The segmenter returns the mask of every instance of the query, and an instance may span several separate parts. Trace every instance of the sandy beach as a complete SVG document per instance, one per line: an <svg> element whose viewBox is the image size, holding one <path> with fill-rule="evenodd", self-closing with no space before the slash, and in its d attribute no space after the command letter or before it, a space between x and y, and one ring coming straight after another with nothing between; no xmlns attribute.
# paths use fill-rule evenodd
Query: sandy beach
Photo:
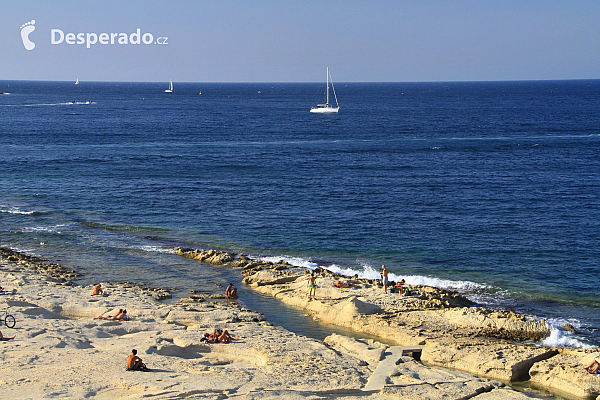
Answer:
<svg viewBox="0 0 600 400"><path fill-rule="evenodd" d="M322 269L316 270L317 284L316 300L307 301L306 274L283 263L258 262L239 255L218 252L177 249L180 254L203 262L241 269L245 283L284 302L304 309L317 319L381 337L388 345L376 341L331 335L323 342L301 336L271 325L264 316L218 296L193 296L170 305L161 300L170 296L165 290L124 283L101 282L108 297L91 296L92 288L74 285L71 280L77 273L46 261L4 250L0 258L0 282L7 292L0 300L17 321L15 328L0 327L4 336L16 339L2 342L2 379L5 398L182 399L270 398L309 399L333 398L400 399L527 399L528 395L508 387L509 382L529 378L533 385L577 398L600 399L600 376L585 373L583 364L600 355L597 350L546 349L533 343L549 333L547 324L506 311L487 310L472 304L456 293L428 287L414 287L409 297L384 293L375 282L347 277L353 288L338 289L331 282L342 278ZM206 344L201 341L203 334L217 328L226 330L239 339L227 344ZM133 348L152 371L126 371L125 362ZM114 321L93 318L112 315L120 308L126 308L132 320Z"/></svg>

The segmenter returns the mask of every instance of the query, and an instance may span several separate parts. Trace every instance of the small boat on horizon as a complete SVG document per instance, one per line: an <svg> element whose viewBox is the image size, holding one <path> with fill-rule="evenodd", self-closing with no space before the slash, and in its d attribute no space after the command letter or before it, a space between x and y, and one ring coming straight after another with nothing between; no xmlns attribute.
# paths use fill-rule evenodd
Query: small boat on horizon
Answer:
<svg viewBox="0 0 600 400"><path fill-rule="evenodd" d="M76 85L80 84L79 83L79 81L77 77L75 84Z"/></svg>
<svg viewBox="0 0 600 400"><path fill-rule="evenodd" d="M326 89L326 103L322 104L317 104L317 106L311 108L310 111L312 113L337 113L339 110L339 106L333 83L329 69L327 66ZM329 103L329 82L331 82L333 92L336 103L335 107Z"/></svg>
<svg viewBox="0 0 600 400"><path fill-rule="evenodd" d="M167 89L166 88L165 93L172 93L173 91L173 85L172 80L170 80L169 87L169 89Z"/></svg>

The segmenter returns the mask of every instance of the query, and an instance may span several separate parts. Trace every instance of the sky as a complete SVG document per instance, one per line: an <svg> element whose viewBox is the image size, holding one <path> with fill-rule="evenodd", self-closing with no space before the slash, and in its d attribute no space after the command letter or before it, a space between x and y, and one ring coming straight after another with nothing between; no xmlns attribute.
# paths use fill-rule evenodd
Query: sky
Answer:
<svg viewBox="0 0 600 400"><path fill-rule="evenodd" d="M104 0L98 1L0 0L0 80L103 81L162 82L171 79L176 82L319 82L325 80L325 67L329 65L334 82L402 82L591 79L600 79L600 1L508 0L452 0L290 1L217 0L141 1ZM106 44L91 43L103 33ZM136 29L140 29L140 44L129 43L137 40ZM69 32L73 34L73 44L66 43ZM81 34L83 44L77 44L77 34ZM128 44L117 43L124 35Z"/></svg>

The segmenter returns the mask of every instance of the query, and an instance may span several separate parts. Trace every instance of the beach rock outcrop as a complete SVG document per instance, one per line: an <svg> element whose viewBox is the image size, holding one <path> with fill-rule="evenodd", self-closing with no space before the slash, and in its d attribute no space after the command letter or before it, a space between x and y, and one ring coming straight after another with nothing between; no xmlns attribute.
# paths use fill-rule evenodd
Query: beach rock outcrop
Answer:
<svg viewBox="0 0 600 400"><path fill-rule="evenodd" d="M418 311L412 313L413 317L420 318L424 320L431 319L436 319L444 322L448 326L465 329L469 331L471 335L475 335L479 337L484 337L520 341L530 340L537 341L547 337L550 333L550 326L544 321L538 321L510 311L502 310L493 310L480 307L463 307L431 311L420 312Z"/></svg>
<svg viewBox="0 0 600 400"><path fill-rule="evenodd" d="M275 263L255 260L242 255L230 256L229 265L240 269L245 283L262 293L272 296L287 304L305 309L317 320L349 328L403 346L422 348L421 358L427 365L463 371L483 377L507 382L531 378L532 384L573 394L582 398L593 398L600 393L595 385L594 376L582 372L581 359L558 359L558 350L531 345L549 336L551 327L544 321L539 321L508 310L494 310L478 306L456 291L419 285L409 285L410 295L401 297L396 293L383 293L380 281L343 276L320 267L310 271L291 266L284 262ZM387 377L389 383L379 393L400 398L419 398L422 389L429 397L439 393L441 398L456 390L458 398L501 399L526 398L514 391L487 383L480 384L469 380L468 387L455 386L448 382L440 383L420 382L418 386L411 383L411 378L399 373L399 378ZM365 354L364 345L332 337L328 340L331 346L352 354L371 366L378 356ZM307 284L308 273L315 274L317 281L316 299L309 302ZM348 282L349 286L341 288L332 284L339 279ZM184 254L196 254L190 250Z"/></svg>
<svg viewBox="0 0 600 400"><path fill-rule="evenodd" d="M234 255L229 253L217 250L202 250L179 247L173 248L176 253L185 257L208 263L215 265L221 265L225 264L234 260Z"/></svg>
<svg viewBox="0 0 600 400"><path fill-rule="evenodd" d="M22 266L35 271L40 274L47 276L47 280L51 283L62 284L71 284L71 280L80 276L82 276L74 270L66 268L60 265L47 260L45 260L35 256L31 256L8 248L0 248L0 260L4 260L8 262Z"/></svg>

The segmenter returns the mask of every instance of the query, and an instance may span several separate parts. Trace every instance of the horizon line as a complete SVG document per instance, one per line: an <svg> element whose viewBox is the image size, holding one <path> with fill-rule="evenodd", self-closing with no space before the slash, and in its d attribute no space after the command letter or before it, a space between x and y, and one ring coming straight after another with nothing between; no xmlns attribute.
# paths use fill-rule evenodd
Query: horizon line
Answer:
<svg viewBox="0 0 600 400"><path fill-rule="evenodd" d="M553 82L576 81L589 81L600 80L600 78L565 78L561 79L510 79L488 80L446 80L416 81L341 81L337 84L360 84L371 83L375 84L394 83L410 84L415 83L475 83L530 82ZM179 81L173 80L174 83L187 84L321 84L321 81L187 81ZM91 83L145 83L152 84L169 82L166 80L162 81L123 81L101 80L79 80L80 85L82 82ZM72 80L56 80L34 79L27 80L23 79L0 79L0 82L41 82L64 83L75 82Z"/></svg>

